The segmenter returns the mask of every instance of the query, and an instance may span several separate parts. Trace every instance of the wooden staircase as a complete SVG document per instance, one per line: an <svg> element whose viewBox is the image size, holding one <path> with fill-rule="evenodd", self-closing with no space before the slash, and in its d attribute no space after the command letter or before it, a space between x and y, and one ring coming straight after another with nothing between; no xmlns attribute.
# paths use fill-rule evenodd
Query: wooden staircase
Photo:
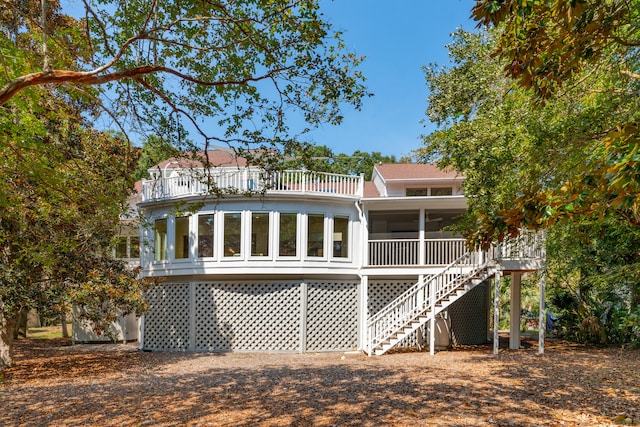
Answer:
<svg viewBox="0 0 640 427"><path fill-rule="evenodd" d="M367 355L381 355L393 348L424 325L473 288L495 274L497 270L493 252L474 251L466 253L449 265L441 272L414 285L369 319L367 323L368 336L367 341Z"/></svg>

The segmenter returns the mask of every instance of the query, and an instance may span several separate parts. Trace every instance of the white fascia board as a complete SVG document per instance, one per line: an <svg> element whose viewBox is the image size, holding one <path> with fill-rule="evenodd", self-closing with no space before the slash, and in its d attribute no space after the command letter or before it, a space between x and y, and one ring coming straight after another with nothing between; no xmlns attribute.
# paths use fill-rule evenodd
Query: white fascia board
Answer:
<svg viewBox="0 0 640 427"><path fill-rule="evenodd" d="M369 210L392 210L415 209L423 208L440 209L467 209L467 199L463 194L456 196L427 196L405 197L393 197L365 198L361 199L362 204Z"/></svg>

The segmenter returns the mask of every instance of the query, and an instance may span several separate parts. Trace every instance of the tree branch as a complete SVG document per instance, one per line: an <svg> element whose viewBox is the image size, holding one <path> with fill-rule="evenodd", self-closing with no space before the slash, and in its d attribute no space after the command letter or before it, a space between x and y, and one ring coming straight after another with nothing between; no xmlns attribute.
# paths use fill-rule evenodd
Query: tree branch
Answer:
<svg viewBox="0 0 640 427"><path fill-rule="evenodd" d="M261 76L253 76L238 80L213 82L201 80L164 66L148 65L96 76L95 71L80 72L65 70L52 70L48 72L39 72L21 76L9 82L0 89L0 105L4 105L14 96L22 90L29 87L51 83L75 83L83 85L99 85L114 81L130 78L134 79L148 74L161 73L166 73L174 75L186 81L199 85L209 87L231 85L241 85L270 78L290 68L286 67L272 70Z"/></svg>

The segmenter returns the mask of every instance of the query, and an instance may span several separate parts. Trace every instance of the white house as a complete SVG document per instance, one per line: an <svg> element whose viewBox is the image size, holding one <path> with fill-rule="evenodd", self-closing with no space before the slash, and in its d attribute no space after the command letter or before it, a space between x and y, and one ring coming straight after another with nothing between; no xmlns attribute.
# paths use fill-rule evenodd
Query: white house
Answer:
<svg viewBox="0 0 640 427"><path fill-rule="evenodd" d="M436 345L486 343L490 335L491 279L512 273L518 289L520 273L540 269L545 255L538 239L527 239L485 252L468 252L464 240L445 230L466 207L462 175L427 164L376 164L371 183L361 177L302 171L287 171L269 174L224 151L208 151L207 155L213 168L204 169L201 163L172 158L151 169L152 179L143 182L137 207L144 223L140 235L140 264L143 277L161 277L161 283L146 294L150 309L142 318L140 344L145 350L224 351L280 351L301 352L360 350L379 355L398 345L425 345L433 351ZM225 195L211 194L214 187L227 189L236 194ZM519 317L519 295L512 303ZM517 326L512 333L519 341Z"/></svg>

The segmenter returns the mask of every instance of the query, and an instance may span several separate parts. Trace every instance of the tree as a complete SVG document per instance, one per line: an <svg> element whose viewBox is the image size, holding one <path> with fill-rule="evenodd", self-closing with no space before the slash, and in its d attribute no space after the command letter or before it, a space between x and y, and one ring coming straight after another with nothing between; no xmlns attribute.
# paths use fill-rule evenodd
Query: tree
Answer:
<svg viewBox="0 0 640 427"><path fill-rule="evenodd" d="M25 309L44 308L61 312L73 302L81 309L80 319L92 321L98 330L103 330L121 312L144 312L142 296L146 283L136 279L135 272L128 271L123 263L112 260L108 249L133 186L130 170L137 159L135 152L124 139L87 129L80 109L71 107L61 99L42 91L39 98L27 99L16 115L0 115L0 204L3 213L0 219L0 367L12 365L13 331L16 315ZM98 300L101 304L89 305Z"/></svg>
<svg viewBox="0 0 640 427"><path fill-rule="evenodd" d="M492 29L487 32L470 33L457 31L449 48L453 65L447 68L425 67L429 96L428 117L439 125L439 129L425 137L425 145L413 154L420 160L437 160L441 166L453 167L464 175L468 209L459 229L473 244L488 244L519 233L522 228L547 229L549 284L552 301L562 314L579 313L565 325L572 337L587 339L581 328L584 319L591 325L608 325L604 336L611 342L637 342L638 318L637 305L639 265L638 227L628 220L625 210L595 206L596 199L612 188L593 191L584 187L576 193L577 183L603 187L602 176L616 171L603 171L592 167L602 161L606 146L601 142L617 124L629 122L638 116L638 98L625 91L612 91L625 82L607 74L598 74L599 78L574 84L563 96L551 96L540 104L534 91L517 85L501 73L505 63L493 55L500 29ZM572 199L565 194L576 194Z"/></svg>
<svg viewBox="0 0 640 427"><path fill-rule="evenodd" d="M610 104L617 104L628 109L627 114L615 115L603 125L592 121L595 129L584 127L584 131L568 136L580 142L593 153L576 166L576 173L564 182L557 181L555 186L546 185L541 176L539 187L523 193L507 214L515 225L525 225L529 217L544 225L575 214L598 215L614 212L636 227L640 226L640 167L640 131L637 114L632 114L633 109L637 110L637 93L640 77L637 49L640 44L638 21L640 2L636 0L617 0L604 2L592 0L531 1L519 0L478 0L471 13L483 25L496 27L498 34L495 53L502 61L502 69L523 88L531 90L537 103L555 102L555 99L578 95L586 103L588 98L600 93L599 98ZM564 137L554 147L567 143Z"/></svg>
<svg viewBox="0 0 640 427"><path fill-rule="evenodd" d="M622 139L608 145L601 142L609 139L616 124L633 122L638 117L638 98L628 90L620 91L614 89L625 85L626 80L604 73L596 73L598 78L577 82L561 96L550 97L542 104L538 104L532 91L515 85L499 73L505 63L493 56L499 29L485 33L456 33L450 50L454 66L440 69L435 66L425 68L430 91L427 116L441 127L436 132L425 137L425 147L416 152L419 159L439 160L442 166L452 166L466 175L465 190L470 196L470 208L465 227L472 242L487 244L508 235L516 235L521 228L537 229L548 226L561 219L579 216L591 217L611 212L634 224L636 176L634 152L624 154ZM627 138L626 144L634 144L633 138Z"/></svg>
<svg viewBox="0 0 640 427"><path fill-rule="evenodd" d="M134 174L134 178L137 180L149 178L149 169L167 159L180 156L181 154L180 150L178 149L168 141L155 135L149 135L143 140L136 172Z"/></svg>
<svg viewBox="0 0 640 427"><path fill-rule="evenodd" d="M94 101L124 131L135 129L175 142L185 141L189 129L199 140L199 148L208 148L211 143L229 146L251 156L250 148L286 148L297 143L290 135L288 116L301 114L307 124L341 123L340 109L344 102L358 107L366 94L362 76L356 68L362 58L346 51L339 32L335 32L322 18L317 0L258 0L163 2L148 0L117 2L105 0L83 0L83 18L77 19L62 10L57 0L42 0L42 10L31 2L8 2L1 24L7 30L0 34L0 44L5 71L0 80L0 105L6 105L17 95L28 96L28 89L38 85L63 90L71 97ZM254 162L268 162L271 156L252 156Z"/></svg>

